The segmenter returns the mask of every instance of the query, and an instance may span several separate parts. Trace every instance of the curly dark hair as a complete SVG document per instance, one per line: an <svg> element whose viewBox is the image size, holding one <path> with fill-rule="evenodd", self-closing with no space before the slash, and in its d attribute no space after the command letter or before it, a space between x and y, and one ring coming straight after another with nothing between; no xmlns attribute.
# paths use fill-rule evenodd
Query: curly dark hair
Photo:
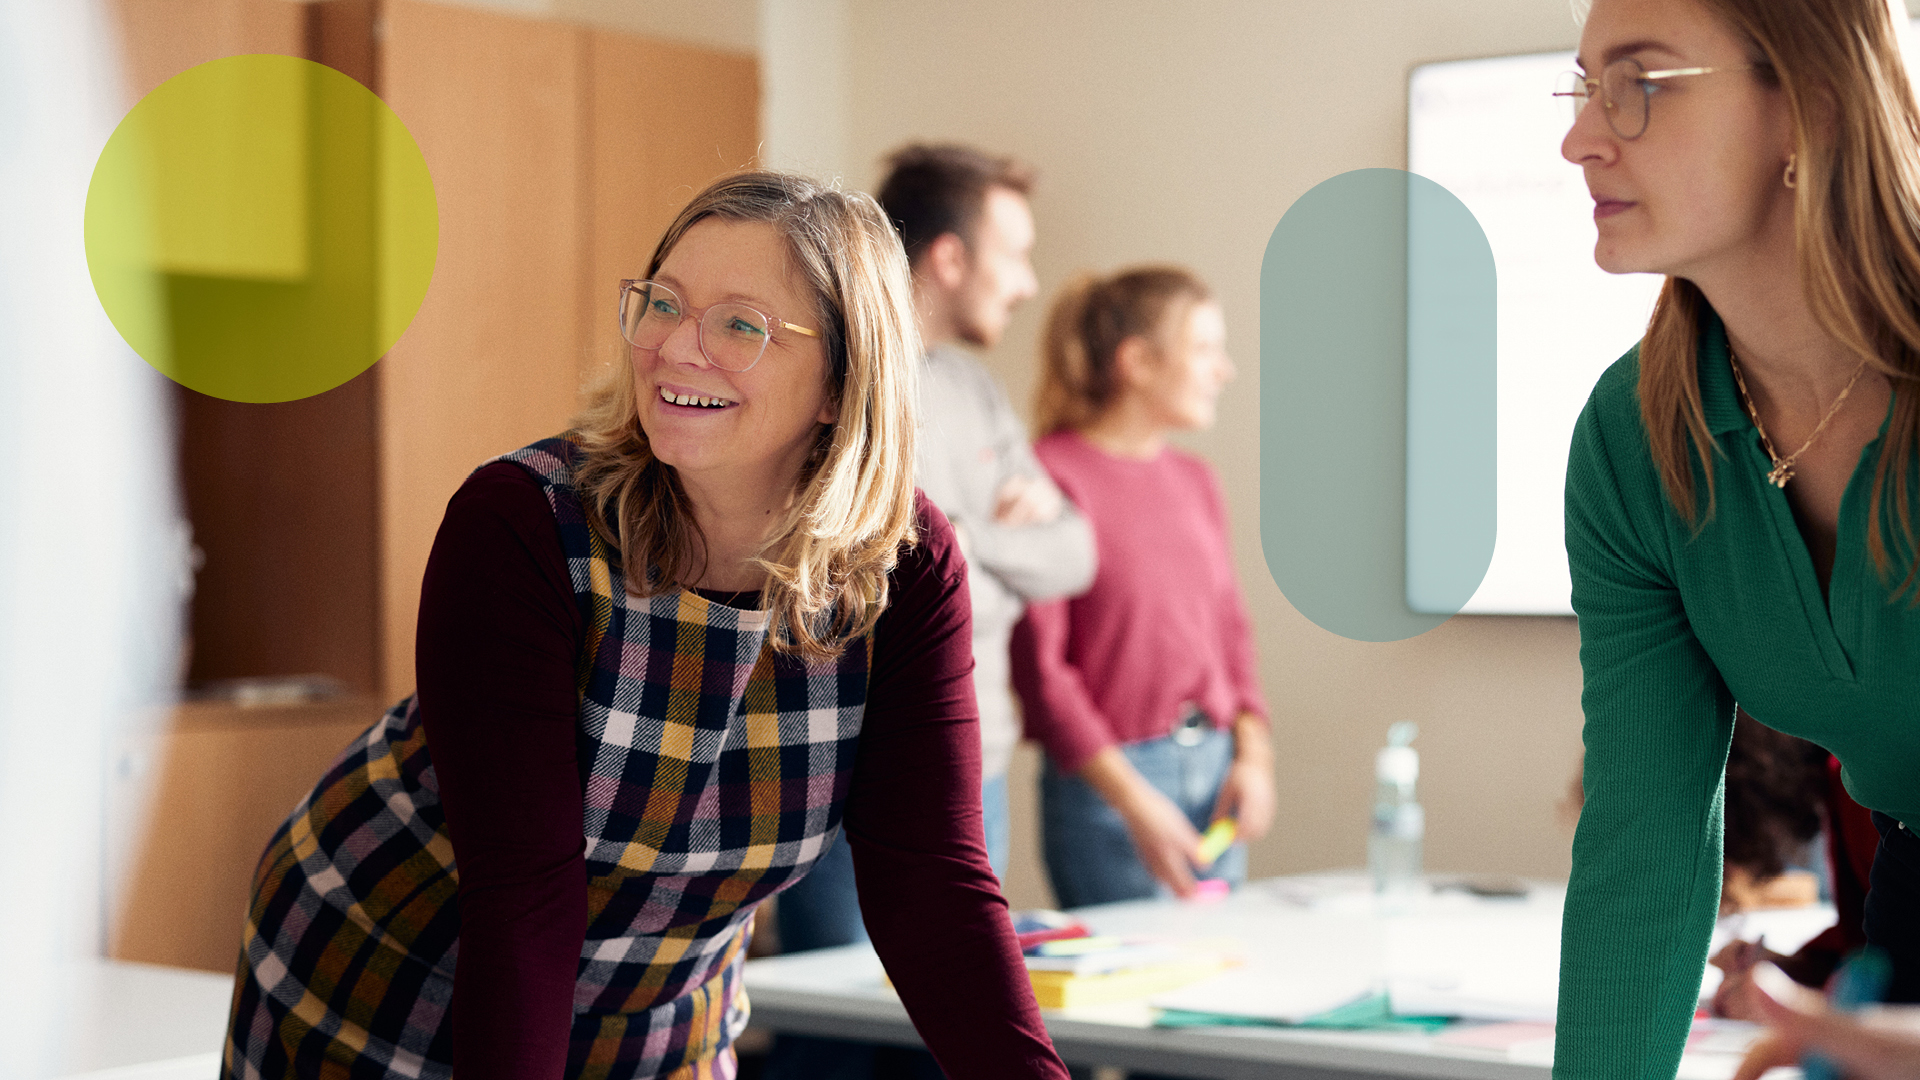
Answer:
<svg viewBox="0 0 1920 1080"><path fill-rule="evenodd" d="M1758 881L1766 881L1785 872L1788 853L1810 842L1822 828L1828 752L1813 743L1769 729L1741 710L1737 715L1726 771L1724 858L1727 863L1743 866Z"/></svg>

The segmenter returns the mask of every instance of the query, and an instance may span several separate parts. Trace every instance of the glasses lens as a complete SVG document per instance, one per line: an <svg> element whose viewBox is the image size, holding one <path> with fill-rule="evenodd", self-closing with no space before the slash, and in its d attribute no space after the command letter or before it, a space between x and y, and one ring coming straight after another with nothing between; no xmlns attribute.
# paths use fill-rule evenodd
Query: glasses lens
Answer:
<svg viewBox="0 0 1920 1080"><path fill-rule="evenodd" d="M622 293L620 309L623 336L634 346L645 349L656 349L662 346L680 322L682 307L680 300L671 290L656 283L643 281L631 284Z"/></svg>
<svg viewBox="0 0 1920 1080"><path fill-rule="evenodd" d="M770 336L767 321L759 312L739 304L720 304L708 309L702 320L702 342L708 357L717 367L734 371L748 370L760 357Z"/></svg>
<svg viewBox="0 0 1920 1080"><path fill-rule="evenodd" d="M1602 75L1603 90L1609 107L1608 118L1615 132L1621 139L1634 139L1645 131L1648 121L1648 93L1643 77L1646 71L1638 62L1631 59L1624 59L1607 66Z"/></svg>
<svg viewBox="0 0 1920 1080"><path fill-rule="evenodd" d="M1584 75L1576 72L1566 72L1559 75L1553 95L1567 105L1569 121L1576 120L1588 101L1588 84Z"/></svg>

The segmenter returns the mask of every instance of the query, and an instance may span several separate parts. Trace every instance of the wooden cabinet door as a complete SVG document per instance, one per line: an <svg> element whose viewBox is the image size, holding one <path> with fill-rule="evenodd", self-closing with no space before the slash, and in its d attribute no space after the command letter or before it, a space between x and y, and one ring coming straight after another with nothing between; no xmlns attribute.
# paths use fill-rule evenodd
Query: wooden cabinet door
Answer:
<svg viewBox="0 0 1920 1080"><path fill-rule="evenodd" d="M688 198L717 177L750 165L758 143L758 64L749 56L413 0L388 0L382 51L382 93L416 138L432 172L440 208L440 249L432 288L412 326L380 367L383 673L390 698L411 691L414 629L421 576L447 500L469 472L488 458L564 430L579 406L582 389L626 356L614 318L617 281L641 274L661 232Z"/></svg>
<svg viewBox="0 0 1920 1080"><path fill-rule="evenodd" d="M752 57L604 31L590 31L586 40L589 135L586 145L590 199L586 207L586 277L582 287L583 382L599 377L609 364L624 361L627 349L617 327L616 300L618 280L643 276L661 234L690 197L718 177L752 166L758 146L759 67Z"/></svg>

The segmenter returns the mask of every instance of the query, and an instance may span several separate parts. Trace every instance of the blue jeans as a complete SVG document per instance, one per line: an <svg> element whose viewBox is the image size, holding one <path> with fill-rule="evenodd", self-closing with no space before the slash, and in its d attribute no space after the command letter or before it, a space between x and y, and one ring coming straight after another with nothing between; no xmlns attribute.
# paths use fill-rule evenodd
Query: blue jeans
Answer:
<svg viewBox="0 0 1920 1080"><path fill-rule="evenodd" d="M782 951L789 953L869 941L859 908L850 848L837 837L832 847L798 883L778 895L777 922ZM773 1043L764 1075L769 1080L866 1080L881 1071L934 1079L942 1073L923 1050L904 1060L888 1062L882 1059L901 1056L899 1049L811 1036L780 1034ZM986 781L982 788L983 827L989 860L997 876L1004 875L1010 843L1010 827L1005 774Z"/></svg>
<svg viewBox="0 0 1920 1080"><path fill-rule="evenodd" d="M1141 862L1122 817L1085 780L1059 771L1049 758L1041 776L1043 853L1049 877L1060 907L1068 908L1169 895ZM1191 745L1184 745L1173 735L1122 746L1121 753L1151 786L1168 797L1185 813L1196 829L1205 831L1233 758L1234 742L1231 732L1209 728ZM1237 886L1246 879L1246 850L1237 842L1207 870L1196 873L1199 878L1219 878Z"/></svg>
<svg viewBox="0 0 1920 1080"><path fill-rule="evenodd" d="M869 941L859 909L850 847L837 835L832 847L813 866L803 879L777 896L777 922L782 952L791 953ZM982 788L983 827L989 860L997 876L1004 876L1010 842L1006 775L985 781Z"/></svg>

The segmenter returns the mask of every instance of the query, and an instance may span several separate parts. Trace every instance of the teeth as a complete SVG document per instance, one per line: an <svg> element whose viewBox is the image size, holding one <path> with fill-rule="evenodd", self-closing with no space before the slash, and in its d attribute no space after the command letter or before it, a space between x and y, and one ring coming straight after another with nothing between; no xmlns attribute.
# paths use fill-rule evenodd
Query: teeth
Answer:
<svg viewBox="0 0 1920 1080"><path fill-rule="evenodd" d="M713 408L725 407L734 403L726 399L700 395L676 394L663 388L659 391L661 398L670 403L683 406L695 406Z"/></svg>

